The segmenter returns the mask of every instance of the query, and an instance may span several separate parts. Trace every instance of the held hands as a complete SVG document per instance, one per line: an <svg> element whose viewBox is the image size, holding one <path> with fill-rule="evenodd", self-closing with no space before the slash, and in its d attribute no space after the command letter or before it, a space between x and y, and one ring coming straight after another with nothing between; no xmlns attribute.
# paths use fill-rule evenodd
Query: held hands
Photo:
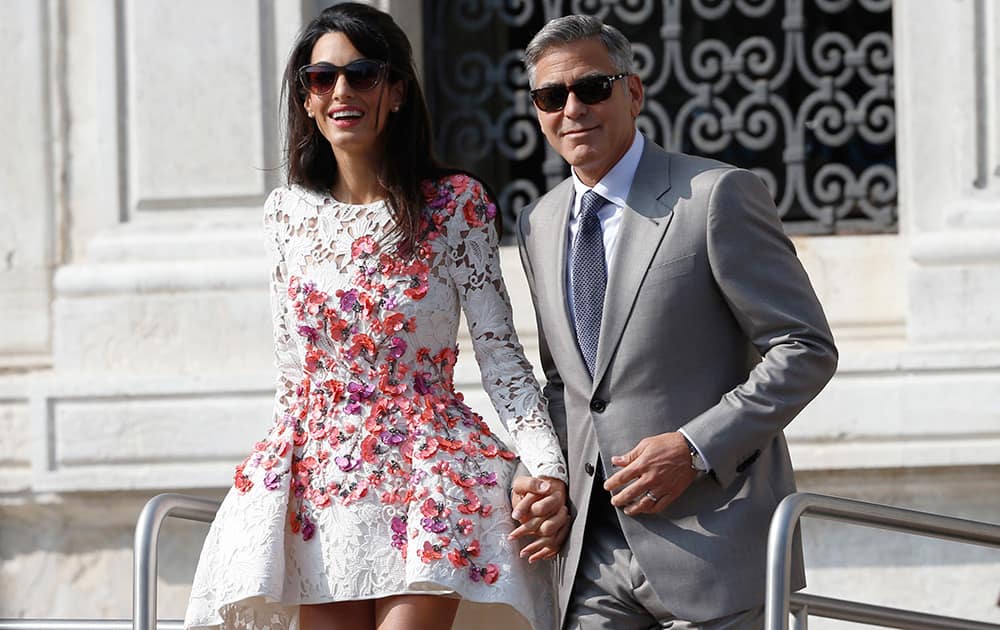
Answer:
<svg viewBox="0 0 1000 630"><path fill-rule="evenodd" d="M555 556L568 535L570 522L569 513L566 503L567 495L565 483L557 479L546 477L530 477L520 476L513 479L511 495L512 517L521 524L510 533L509 540L531 535L536 537L522 549L520 556L528 558L529 563L543 559L549 559Z"/></svg>
<svg viewBox="0 0 1000 630"><path fill-rule="evenodd" d="M696 478L698 472L692 468L691 454L684 438L679 432L670 432L644 438L628 453L610 458L612 465L622 468L605 481L604 488L613 494L612 504L617 507L623 507L625 514L631 516L657 513L663 510L680 496Z"/></svg>

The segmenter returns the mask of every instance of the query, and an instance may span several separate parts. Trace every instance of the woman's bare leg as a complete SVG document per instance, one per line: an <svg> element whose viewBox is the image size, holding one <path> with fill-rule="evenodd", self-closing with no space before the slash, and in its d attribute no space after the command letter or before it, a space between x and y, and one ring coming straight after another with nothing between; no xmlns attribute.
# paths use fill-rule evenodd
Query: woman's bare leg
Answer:
<svg viewBox="0 0 1000 630"><path fill-rule="evenodd" d="M375 630L375 610L376 600L361 600L357 601L337 602L332 603L300 606L300 630Z"/></svg>
<svg viewBox="0 0 1000 630"><path fill-rule="evenodd" d="M447 630L451 628L460 602L460 598L431 595L399 595L376 600L375 605L376 629L381 630Z"/></svg>

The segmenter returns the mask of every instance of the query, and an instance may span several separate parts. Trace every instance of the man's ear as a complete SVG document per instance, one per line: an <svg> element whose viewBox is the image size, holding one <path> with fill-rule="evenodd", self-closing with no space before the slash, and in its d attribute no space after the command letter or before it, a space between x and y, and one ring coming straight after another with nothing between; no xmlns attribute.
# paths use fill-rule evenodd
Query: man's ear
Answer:
<svg viewBox="0 0 1000 630"><path fill-rule="evenodd" d="M630 112L634 120L641 112L644 96L644 90L641 79L636 74L630 74L627 78L627 83L630 96Z"/></svg>

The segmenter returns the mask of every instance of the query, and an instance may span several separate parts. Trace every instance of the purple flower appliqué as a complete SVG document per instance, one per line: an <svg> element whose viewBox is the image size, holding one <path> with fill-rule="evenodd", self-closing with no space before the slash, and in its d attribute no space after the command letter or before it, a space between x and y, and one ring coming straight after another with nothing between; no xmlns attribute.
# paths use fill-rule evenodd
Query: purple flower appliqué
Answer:
<svg viewBox="0 0 1000 630"><path fill-rule="evenodd" d="M347 472L354 470L360 465L361 461L362 460L349 457L350 456L337 456L334 461L340 470Z"/></svg>
<svg viewBox="0 0 1000 630"><path fill-rule="evenodd" d="M362 412L362 406L357 402L350 402L344 406L344 410L347 414L358 415Z"/></svg>
<svg viewBox="0 0 1000 630"><path fill-rule="evenodd" d="M392 541L391 545L397 549L402 549L406 543L406 522L405 517L394 517L391 522L391 528L393 532Z"/></svg>
<svg viewBox="0 0 1000 630"><path fill-rule="evenodd" d="M303 540L308 541L314 536L315 532L315 525L309 520L307 518L304 522L301 530L302 534Z"/></svg>
<svg viewBox="0 0 1000 630"><path fill-rule="evenodd" d="M358 292L356 289L352 289L341 294L340 299L340 309L346 311L351 310L357 302Z"/></svg>
<svg viewBox="0 0 1000 630"><path fill-rule="evenodd" d="M431 393L431 390L427 381L428 374L425 372L420 372L415 374L413 378L414 384L414 390L421 395L426 395Z"/></svg>
<svg viewBox="0 0 1000 630"><path fill-rule="evenodd" d="M269 490L274 490L278 488L280 484L280 476L273 471L268 471L265 475L263 481L265 488Z"/></svg>
<svg viewBox="0 0 1000 630"><path fill-rule="evenodd" d="M318 340L319 336L318 332L313 328L305 325L300 325L297 330L300 336L305 337L309 343L315 344Z"/></svg>
<svg viewBox="0 0 1000 630"><path fill-rule="evenodd" d="M496 474L495 472L491 472L487 474L479 474L478 480L481 485L488 486L495 486L497 482Z"/></svg>
<svg viewBox="0 0 1000 630"><path fill-rule="evenodd" d="M448 198L447 193L439 190L437 196L431 201L428 204L429 208L438 209L445 207L447 204Z"/></svg>
<svg viewBox="0 0 1000 630"><path fill-rule="evenodd" d="M365 385L355 382L348 383L347 390L349 394L348 400L353 403L362 400L368 400L375 392L375 385Z"/></svg>
<svg viewBox="0 0 1000 630"><path fill-rule="evenodd" d="M426 517L421 520L421 524L425 530L434 533L441 533L447 530L447 524L444 522L436 518Z"/></svg>
<svg viewBox="0 0 1000 630"><path fill-rule="evenodd" d="M382 433L381 440L385 443L391 445L397 445L406 440L406 436L400 433L395 430L391 430Z"/></svg>
<svg viewBox="0 0 1000 630"><path fill-rule="evenodd" d="M398 337L393 337L390 342L389 355L394 358L400 358L405 352L408 344L402 339Z"/></svg>

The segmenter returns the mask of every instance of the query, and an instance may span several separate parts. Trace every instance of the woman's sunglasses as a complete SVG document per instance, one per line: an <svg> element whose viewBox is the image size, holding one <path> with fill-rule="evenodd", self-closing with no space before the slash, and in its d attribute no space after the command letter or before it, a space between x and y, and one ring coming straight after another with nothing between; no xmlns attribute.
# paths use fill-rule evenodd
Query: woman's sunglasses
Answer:
<svg viewBox="0 0 1000 630"><path fill-rule="evenodd" d="M333 90L336 84L339 74L343 73L351 89L362 91L371 90L379 84L385 74L386 64L380 61L369 59L359 59L342 66L333 65L325 62L303 66L298 72L299 79L304 88L318 96L326 94Z"/></svg>
<svg viewBox="0 0 1000 630"><path fill-rule="evenodd" d="M563 109L571 91L582 102L587 105L593 105L604 101L611 96L614 82L620 79L627 77L630 73L622 73L615 75L588 77L580 80L570 85L552 85L531 90L529 94L536 107L543 112L556 112Z"/></svg>

